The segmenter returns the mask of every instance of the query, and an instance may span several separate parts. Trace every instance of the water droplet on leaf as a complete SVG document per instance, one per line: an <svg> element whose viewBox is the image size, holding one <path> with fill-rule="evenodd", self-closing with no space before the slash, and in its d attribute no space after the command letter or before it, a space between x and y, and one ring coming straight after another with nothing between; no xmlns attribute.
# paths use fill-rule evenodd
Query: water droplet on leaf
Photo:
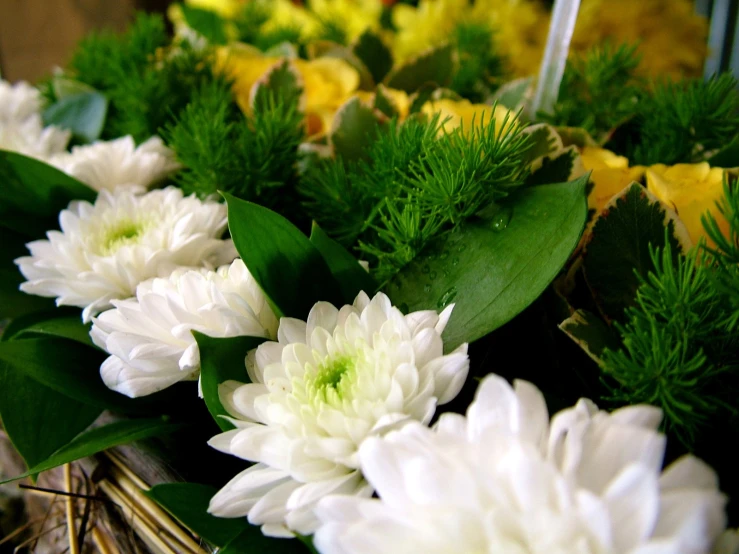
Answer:
<svg viewBox="0 0 739 554"><path fill-rule="evenodd" d="M437 309L442 309L449 305L455 298L457 294L457 290L456 287L452 287L446 291L440 298L437 304Z"/></svg>

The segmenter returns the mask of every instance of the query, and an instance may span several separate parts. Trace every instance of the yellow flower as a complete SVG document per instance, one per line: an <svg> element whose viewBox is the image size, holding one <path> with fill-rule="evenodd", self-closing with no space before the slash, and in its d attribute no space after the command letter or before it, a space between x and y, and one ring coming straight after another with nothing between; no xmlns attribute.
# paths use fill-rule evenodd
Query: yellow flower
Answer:
<svg viewBox="0 0 739 554"><path fill-rule="evenodd" d="M435 46L448 40L454 28L469 8L467 0L421 0L416 8L405 4L398 4L393 8L392 15L393 23L397 30L393 47L394 55L397 61L403 62L419 54L430 47Z"/></svg>
<svg viewBox="0 0 739 554"><path fill-rule="evenodd" d="M283 28L292 28L299 29L304 40L307 40L315 34L320 27L320 23L314 14L300 6L294 4L289 0L271 0L271 13L268 21L261 28L262 32L271 32Z"/></svg>
<svg viewBox="0 0 739 554"><path fill-rule="evenodd" d="M402 4L395 5L392 12L393 22L398 31L395 38L393 49L396 59L402 62L417 55L427 48L438 45L449 40L456 26L461 23L475 23L490 26L496 50L506 57L509 70L514 77L531 75L538 70L548 29L549 15L539 3L531 0L477 0L472 4L467 0L421 0L416 8Z"/></svg>
<svg viewBox="0 0 739 554"><path fill-rule="evenodd" d="M707 51L708 24L705 18L695 14L692 0L619 0L618 7L614 8L612 0L582 0L571 48L575 52L583 53L607 40L614 44L629 43L639 43L638 51L642 57L638 70L643 76L663 75L677 77L701 75Z"/></svg>
<svg viewBox="0 0 739 554"><path fill-rule="evenodd" d="M466 135L473 125L480 127L488 124L493 117L495 121L496 132L500 132L506 115L509 121L516 118L514 113L499 105L493 106L482 104L473 104L467 100L440 99L428 102L421 108L422 113L432 116L440 113L440 122L447 120L442 126L443 132L450 132L461 126Z"/></svg>
<svg viewBox="0 0 739 554"><path fill-rule="evenodd" d="M588 197L588 208L595 210L597 214L601 212L610 199L634 181L640 181L644 174L644 167L640 166L630 167L628 159L605 149L585 146L581 150L581 160L587 172L592 170L591 179L594 185Z"/></svg>
<svg viewBox="0 0 739 554"><path fill-rule="evenodd" d="M309 5L312 12L322 21L337 23L345 33L348 41L354 40L367 30L379 27L380 18L382 14L383 6L381 0L310 0Z"/></svg>
<svg viewBox="0 0 739 554"><path fill-rule="evenodd" d="M303 88L302 107L305 114L309 136L319 135L329 129L334 113L357 89L360 79L358 72L345 61L337 58L324 57L311 60L293 59L291 63L301 76ZM281 58L263 57L260 52L245 46L225 48L219 51L219 67L234 81L233 88L238 104L245 113L250 113L250 96L254 86L272 67L281 62Z"/></svg>
<svg viewBox="0 0 739 554"><path fill-rule="evenodd" d="M652 166L646 170L648 189L662 201L674 208L687 228L693 242L697 244L700 237L706 237L710 246L714 242L708 239L701 222L701 216L707 212L711 213L716 220L722 232L728 235L729 225L715 204L723 198L723 183L724 169L715 167L711 168L707 162L697 164L679 164L672 166L666 166L662 164Z"/></svg>

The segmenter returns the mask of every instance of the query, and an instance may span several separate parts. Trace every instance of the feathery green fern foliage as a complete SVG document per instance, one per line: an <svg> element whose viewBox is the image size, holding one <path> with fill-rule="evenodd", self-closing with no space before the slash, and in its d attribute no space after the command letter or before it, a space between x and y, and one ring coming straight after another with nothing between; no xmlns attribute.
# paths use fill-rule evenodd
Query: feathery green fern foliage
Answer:
<svg viewBox="0 0 739 554"><path fill-rule="evenodd" d="M368 146L367 156L358 162L326 159L308 170L300 186L308 213L328 232L347 247L353 246L369 261L375 275L381 282L388 279L415 257L431 239L476 215L483 208L504 198L523 184L528 171L525 156L529 146L529 139L514 120L507 117L498 131L494 121L465 130L461 129L439 136L441 123L438 116L431 119L412 118L401 125L393 121L380 130Z"/></svg>
<svg viewBox="0 0 739 554"><path fill-rule="evenodd" d="M294 198L293 189L295 185L298 148L304 137L302 114L298 111L296 98L287 101L271 91L261 89L249 118L245 117L233 99L229 82L222 78L202 85L195 93L191 102L174 122L165 127L164 136L185 167L177 176L177 181L186 192L194 192L204 197L220 191L226 191L240 198L257 202L285 213L287 207Z"/></svg>
<svg viewBox="0 0 739 554"><path fill-rule="evenodd" d="M559 101L555 104L553 114L539 114L542 119L555 125L585 128L590 133L595 136L604 135L633 115L638 101L643 92L635 73L639 60L635 46L624 46L614 47L608 44L600 48L595 48L583 56L573 58L567 63L560 90Z"/></svg>
<svg viewBox="0 0 739 554"><path fill-rule="evenodd" d="M635 305L626 310L624 324L615 323L615 327L622 337L623 349L605 351L602 358L606 384L610 387L612 400L620 404L648 403L659 407L664 411L666 427L688 445L693 444L697 432L717 414L738 412L735 403L739 373L739 330L736 325L736 312L728 301L727 291L715 286L714 267L701 253L701 249L694 249L686 255L673 256L668 241L663 249L651 249L651 255L655 270L645 278L637 292Z"/></svg>
<svg viewBox="0 0 739 554"><path fill-rule="evenodd" d="M109 98L110 106L102 138L112 138L131 134L138 143L159 132L162 127L173 120L190 101L194 91L217 78L212 68L211 55L208 51L197 51L186 42L180 43L172 48L166 48L169 44L162 16L140 14L129 30L121 36L108 33L93 34L80 43L71 60L69 69L75 78L103 92Z"/></svg>

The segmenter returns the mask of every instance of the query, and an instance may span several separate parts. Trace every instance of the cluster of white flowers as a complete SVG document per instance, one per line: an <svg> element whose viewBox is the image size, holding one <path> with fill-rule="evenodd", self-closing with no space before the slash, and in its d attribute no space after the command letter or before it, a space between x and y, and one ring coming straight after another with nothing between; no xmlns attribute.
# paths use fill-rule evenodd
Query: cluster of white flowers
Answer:
<svg viewBox="0 0 739 554"><path fill-rule="evenodd" d="M49 163L89 186L97 191L106 190L111 191L123 186L135 187L139 190L143 190L164 180L181 166L176 162L174 154L162 141L159 137L152 137L137 147L131 135L109 141L98 141L90 145L74 146L71 151L58 154L48 159Z"/></svg>
<svg viewBox="0 0 739 554"><path fill-rule="evenodd" d="M101 191L94 204L82 201L72 203L59 216L61 231L48 231L46 240L39 240L27 244L32 255L17 259L16 263L27 280L20 288L26 293L57 298L57 304L83 307L83 320L89 321L93 315L111 306L111 300L134 296L138 284L150 278L167 276L179 267L215 267L233 260L236 254L232 241L221 239L227 225L226 206L217 202L204 202L194 196L184 197L181 190L174 187L138 194L132 188L124 187L111 192Z"/></svg>
<svg viewBox="0 0 739 554"><path fill-rule="evenodd" d="M42 99L38 90L23 81L12 85L5 80L0 80L0 149L17 152L27 156L45 160L54 155L65 151L70 136L69 132L53 126L45 127L41 114Z"/></svg>
<svg viewBox="0 0 739 554"><path fill-rule="evenodd" d="M167 278L158 278L141 283L137 288L135 297L112 302L115 308L104 312L94 320L91 335L96 344L112 355L101 366L101 375L107 387L132 397L147 395L163 389L179 381L197 379L200 362L197 344L192 334L193 330L215 337L249 336L275 338L277 329L277 320L264 295L242 261L238 259L228 266L224 266L215 271L204 269L194 270L182 268L175 271Z"/></svg>
<svg viewBox="0 0 739 554"><path fill-rule="evenodd" d="M317 512L322 524L315 536L316 547L324 554L412 553L441 554L452 552L506 553L679 554L707 553L725 526L724 497L718 490L715 473L695 457L684 456L662 471L665 437L656 431L662 417L658 409L647 406L632 406L607 414L586 399L555 415L550 422L542 394L531 384L518 381L513 389L505 380L492 374L483 381L466 417L444 413L433 430L414 422L381 438L367 439L359 449L359 467L380 499L333 496L319 502ZM731 549L731 536L721 539Z"/></svg>
<svg viewBox="0 0 739 554"><path fill-rule="evenodd" d="M20 288L27 293L56 298L57 304L81 307L95 344L110 354L99 370L106 386L130 397L149 395L184 380L198 379L201 360L193 330L215 337L253 336L268 339L244 359L244 372L250 382L225 381L218 392L233 428L212 438L211 447L252 463L212 497L208 512L221 517L245 517L269 536L312 535L321 554L446 554L452 552L495 554L700 554L739 554L739 533L725 528L724 499L712 469L693 456L684 456L663 469L666 441L658 429L663 414L651 406L630 406L608 414L586 399L550 418L542 393L530 383L517 381L513 387L497 375L486 376L465 416L446 412L429 428L438 407L457 397L470 371L466 343L445 354L442 334L455 307L404 314L383 294L359 294L353 304L339 308L320 301L304 321L287 317L278 320L266 297L225 234L227 215L225 204L186 196L175 186L146 192L179 168L172 152L155 136L137 147L131 136L65 150L70 133L42 125L40 93L23 82L13 86L0 80L0 147L44 160L100 192L95 202L75 201L59 214L60 231L49 231L46 239L28 243L30 255L15 260L26 280Z"/></svg>
<svg viewBox="0 0 739 554"><path fill-rule="evenodd" d="M444 356L441 336L451 313L452 305L440 313L424 311L404 315L380 292L371 300L361 292L353 304L338 309L327 303L316 303L306 322L284 317L280 322L277 342L265 342L246 361L251 384L227 382L221 386L221 401L231 415L236 429L217 436L209 443L217 449L257 463L232 479L211 501L209 512L222 517L248 516L250 523L261 525L265 535L289 536L294 532L311 534L319 524L314 512L316 502L327 494L340 493L365 497L373 493L359 468L358 448L369 437L382 434L411 420L429 424L437 406L456 397L468 373L467 344Z"/></svg>
<svg viewBox="0 0 739 554"><path fill-rule="evenodd" d="M180 168L172 151L157 137L152 137L137 147L132 137L128 136L110 141L98 141L90 145L74 146L69 153L66 149L71 135L69 131L53 126L44 126L41 110L43 101L38 90L24 81L13 84L0 79L0 149L12 151L47 162L96 190L112 190L121 186L131 186L142 190L162 181Z"/></svg>

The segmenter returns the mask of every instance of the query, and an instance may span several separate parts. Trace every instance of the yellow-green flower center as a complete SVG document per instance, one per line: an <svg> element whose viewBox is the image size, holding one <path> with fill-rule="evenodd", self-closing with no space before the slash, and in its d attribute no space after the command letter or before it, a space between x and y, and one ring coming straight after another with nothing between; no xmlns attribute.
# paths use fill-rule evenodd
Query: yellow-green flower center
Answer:
<svg viewBox="0 0 739 554"><path fill-rule="evenodd" d="M316 389L325 393L328 389L332 389L340 393L340 387L344 376L354 368L354 361L348 357L341 357L329 361L325 364L320 366L316 375L314 382Z"/></svg>
<svg viewBox="0 0 739 554"><path fill-rule="evenodd" d="M114 223L103 232L101 239L101 253L104 255L110 255L121 247L128 244L134 243L146 231L146 225L140 221L133 221L129 219L124 219Z"/></svg>

